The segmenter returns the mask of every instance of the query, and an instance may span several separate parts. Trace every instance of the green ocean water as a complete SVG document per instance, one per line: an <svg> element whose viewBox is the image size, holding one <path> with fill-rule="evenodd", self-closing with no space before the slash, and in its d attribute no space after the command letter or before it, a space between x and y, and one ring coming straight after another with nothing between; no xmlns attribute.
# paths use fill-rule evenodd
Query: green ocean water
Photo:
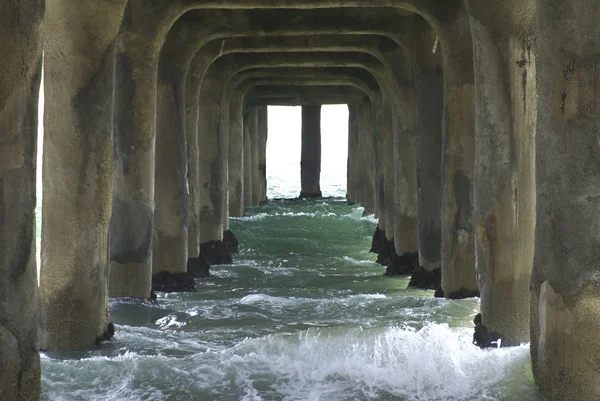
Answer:
<svg viewBox="0 0 600 401"><path fill-rule="evenodd" d="M368 253L376 221L371 216L363 217L363 209L345 203L345 154L339 147L327 160L322 185L324 193L335 198L314 201L274 200L264 206L250 209L246 217L231 219L231 230L236 233L241 247L233 265L212 267L212 278L197 281L196 293L159 293L159 306L132 300L111 300L111 317L116 326L116 337L98 348L73 352L42 355L43 401L103 400L313 401L394 400L410 401L542 400L533 384L528 346L483 351L472 345L472 320L478 309L478 299L454 301L434 298L431 291L407 290L407 277L383 277L384 268L373 263L375 255ZM269 197L297 197L299 155L283 152L298 140L297 132L289 133L296 114L283 119L280 137L276 122L270 121ZM337 142L343 142L343 134L338 133Z"/></svg>

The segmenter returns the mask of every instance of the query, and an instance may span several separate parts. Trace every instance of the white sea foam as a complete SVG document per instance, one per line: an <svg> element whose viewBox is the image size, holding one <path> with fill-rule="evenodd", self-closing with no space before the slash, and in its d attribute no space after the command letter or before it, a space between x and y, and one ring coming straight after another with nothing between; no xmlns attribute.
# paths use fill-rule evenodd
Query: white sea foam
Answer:
<svg viewBox="0 0 600 401"><path fill-rule="evenodd" d="M335 332L312 329L295 336L270 336L259 339L247 340L233 349L223 352L221 366L233 375L238 386L247 387L257 377L273 380L272 388L275 393L283 395L285 400L319 400L376 399L384 395L398 397L393 399L421 401L448 400L506 400L506 389L502 388L501 383L523 375L528 357L528 346L483 351L471 344L472 332L450 330L447 325L432 324L418 331L406 328L391 328L379 333L365 332L358 329L350 332ZM247 394L259 394L251 391Z"/></svg>
<svg viewBox="0 0 600 401"><path fill-rule="evenodd" d="M164 317L157 320L156 323L161 329L178 328L185 326L188 323L179 321L175 315L169 315Z"/></svg>

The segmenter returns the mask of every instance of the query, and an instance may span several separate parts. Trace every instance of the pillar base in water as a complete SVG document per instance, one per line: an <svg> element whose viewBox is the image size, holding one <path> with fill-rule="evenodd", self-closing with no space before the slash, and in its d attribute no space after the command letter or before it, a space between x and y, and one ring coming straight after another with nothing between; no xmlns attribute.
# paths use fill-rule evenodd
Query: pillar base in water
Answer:
<svg viewBox="0 0 600 401"><path fill-rule="evenodd" d="M452 292L446 295L444 289L440 287L436 289L435 298L443 298L456 300L476 297L480 297L480 292L478 291L468 290L464 288L457 291Z"/></svg>
<svg viewBox="0 0 600 401"><path fill-rule="evenodd" d="M392 259L392 256L395 252L395 248L394 241L390 241L384 238L381 245L376 262L377 263L387 267Z"/></svg>
<svg viewBox="0 0 600 401"><path fill-rule="evenodd" d="M387 276L410 275L415 271L419 264L419 253L406 253L402 255L397 255L395 248L392 248L392 252L390 260L385 275Z"/></svg>
<svg viewBox="0 0 600 401"><path fill-rule="evenodd" d="M322 198L322 192L320 191L316 192L301 192L299 196L300 200L301 199Z"/></svg>
<svg viewBox="0 0 600 401"><path fill-rule="evenodd" d="M431 271L426 270L423 266L418 266L415 270L412 275L411 279L409 283L408 288L429 290L437 290L441 288L441 269L442 268L438 267Z"/></svg>
<svg viewBox="0 0 600 401"><path fill-rule="evenodd" d="M223 241L227 250L228 250L230 254L237 254L239 251L239 242L235 235L231 230L228 230L223 232Z"/></svg>
<svg viewBox="0 0 600 401"><path fill-rule="evenodd" d="M201 254L199 257L193 258L188 259L187 268L187 274L192 276L194 278L206 278L210 277L210 270L209 272L211 266Z"/></svg>
<svg viewBox="0 0 600 401"><path fill-rule="evenodd" d="M180 273L161 272L153 276L152 283L152 290L155 292L196 292L194 276L190 272Z"/></svg>
<svg viewBox="0 0 600 401"><path fill-rule="evenodd" d="M474 320L475 326L475 330L473 338L473 344L482 348L496 348L500 347L502 343L500 334L495 332L489 332L486 326L482 324L482 319L481 312L475 316Z"/></svg>
<svg viewBox="0 0 600 401"><path fill-rule="evenodd" d="M106 329L103 334L97 337L95 341L95 345L99 345L103 342L109 340L114 336L115 330L114 324L111 322L109 322Z"/></svg>
<svg viewBox="0 0 600 401"><path fill-rule="evenodd" d="M386 241L385 235L385 231L381 229L377 226L372 238L372 242L370 252L378 254L380 251L382 247L384 241Z"/></svg>
<svg viewBox="0 0 600 401"><path fill-rule="evenodd" d="M209 264L213 265L226 264L230 264L233 262L231 252L227 248L226 244L222 241L211 241L200 244L200 255L204 257Z"/></svg>

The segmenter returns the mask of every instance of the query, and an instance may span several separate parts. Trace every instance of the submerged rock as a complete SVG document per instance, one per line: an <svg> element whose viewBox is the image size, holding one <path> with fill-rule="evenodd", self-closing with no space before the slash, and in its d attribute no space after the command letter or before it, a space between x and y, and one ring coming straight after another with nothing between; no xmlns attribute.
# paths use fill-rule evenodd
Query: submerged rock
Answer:
<svg viewBox="0 0 600 401"><path fill-rule="evenodd" d="M481 312L474 317L475 330L473 338L473 344L482 348L495 348L500 347L502 342L500 334L496 332L489 332L488 328L482 323L482 317Z"/></svg>
<svg viewBox="0 0 600 401"><path fill-rule="evenodd" d="M380 251L385 240L385 231L382 230L377 226L372 238L372 242L370 252L378 254Z"/></svg>
<svg viewBox="0 0 600 401"><path fill-rule="evenodd" d="M201 254L199 257L193 258L188 259L187 268L187 273L191 275L194 278L205 278L210 277L210 270L209 272L211 266Z"/></svg>
<svg viewBox="0 0 600 401"><path fill-rule="evenodd" d="M392 254L385 275L389 276L404 275L411 275L419 265L419 253L406 253L402 255L398 256L394 248L392 248Z"/></svg>
<svg viewBox="0 0 600 401"><path fill-rule="evenodd" d="M418 266L414 271L408 286L408 288L424 289L429 290L438 290L441 286L441 269L439 266L431 271L426 270L423 266Z"/></svg>
<svg viewBox="0 0 600 401"><path fill-rule="evenodd" d="M153 276L152 283L152 291L169 292L196 292L194 276L188 272L180 273L161 272Z"/></svg>
<svg viewBox="0 0 600 401"><path fill-rule="evenodd" d="M239 242L235 235L231 230L228 230L223 232L223 242L224 242L227 249L231 254L237 254L239 250Z"/></svg>
<svg viewBox="0 0 600 401"><path fill-rule="evenodd" d="M226 244L222 241L209 241L211 242L202 243L200 246L200 256L203 256L210 265L229 264L233 263L231 252L227 248Z"/></svg>

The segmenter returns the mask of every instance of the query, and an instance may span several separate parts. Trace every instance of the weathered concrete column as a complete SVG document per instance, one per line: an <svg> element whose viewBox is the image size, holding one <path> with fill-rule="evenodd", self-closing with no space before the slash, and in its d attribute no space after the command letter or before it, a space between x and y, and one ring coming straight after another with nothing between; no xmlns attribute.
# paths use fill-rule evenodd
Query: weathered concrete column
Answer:
<svg viewBox="0 0 600 401"><path fill-rule="evenodd" d="M393 134L392 145L393 154L394 211L394 242L396 254L399 258L391 264L391 268L405 268L409 265L409 270L417 264L418 238L417 205L417 143L414 68L408 52L398 48L390 57L393 68L394 78L399 88L399 92L393 92L395 107L392 112Z"/></svg>
<svg viewBox="0 0 600 401"><path fill-rule="evenodd" d="M257 107L250 110L251 118L250 133L252 137L251 145L252 161L252 206L258 206L261 201L260 197L261 193L261 178L259 160L260 137L259 128L259 108Z"/></svg>
<svg viewBox="0 0 600 401"><path fill-rule="evenodd" d="M320 185L321 159L321 106L302 106L302 140L301 163L301 189L300 198L317 198L322 196Z"/></svg>
<svg viewBox="0 0 600 401"><path fill-rule="evenodd" d="M594 0L576 0L568 2L553 0L539 0L537 4L537 23L538 106L536 148L537 224L535 234L535 251L531 284L531 352L534 377L544 396L551 401L570 399L578 401L600 399L600 320L597 315L600 308L600 277L598 273L598 262L600 255L600 231L598 186L600 174L600 155L598 151L598 128L600 121L598 74L600 67L600 45L597 22L600 18L600 10Z"/></svg>
<svg viewBox="0 0 600 401"><path fill-rule="evenodd" d="M471 22L474 54L476 119L474 189L474 210L476 267L481 295L481 309L482 324L497 337L501 337L501 345L516 345L529 341L529 326L530 282L534 249L535 214L535 136L537 113L535 14L535 1L520 1L518 5L499 1L491 1L484 4L466 2L472 15ZM487 346L497 338L477 337L484 327L476 327L476 339L480 346Z"/></svg>
<svg viewBox="0 0 600 401"><path fill-rule="evenodd" d="M187 67L178 56L181 52L182 42L185 32L173 26L160 52L158 72L156 131L155 184L155 209L153 244L153 275L163 272L176 273L186 273L188 257L195 257L199 254L188 255L188 228L189 196L187 178L187 140L185 126L185 76Z"/></svg>
<svg viewBox="0 0 600 401"><path fill-rule="evenodd" d="M146 299L150 297L152 285L152 242L154 221L155 159L155 134L157 75L157 63L160 47L155 45L155 39L140 34L140 23L135 17L141 10L129 1L120 30L117 49L114 119L114 139L113 205L110 232L110 251L109 296L114 297L132 297Z"/></svg>
<svg viewBox="0 0 600 401"><path fill-rule="evenodd" d="M243 98L241 94L236 94L233 101L231 102L229 114L230 118L228 168L229 200L229 215L233 217L240 217L244 215L244 173L245 169L244 162L244 127L243 104Z"/></svg>
<svg viewBox="0 0 600 401"><path fill-rule="evenodd" d="M266 162L266 148L268 136L268 106L261 106L259 109L258 121L259 155L258 159L259 179L260 192L259 197L260 202L267 200L267 187Z"/></svg>
<svg viewBox="0 0 600 401"><path fill-rule="evenodd" d="M18 2L0 2L0 36L4 43L0 60L0 290L1 298L0 308L0 400L38 400L40 395L40 363L38 337L39 322L38 309L38 290L35 248L36 153L38 117L38 98L42 65L42 41L40 30L44 12L41 2L27 0Z"/></svg>
<svg viewBox="0 0 600 401"><path fill-rule="evenodd" d="M251 113L245 113L243 119L244 148L243 149L244 177L243 192L244 208L252 207L252 192L253 188L252 181L252 141L253 139L251 133Z"/></svg>
<svg viewBox="0 0 600 401"><path fill-rule="evenodd" d="M200 224L200 252L210 264L231 263L231 254L223 241L225 215L228 207L226 195L228 183L227 162L228 154L229 132L223 132L221 123L222 105L222 90L232 74L227 69L213 64L209 69L202 83L199 96L201 100L199 112L198 139L200 151L199 158Z"/></svg>
<svg viewBox="0 0 600 401"><path fill-rule="evenodd" d="M367 215L375 213L375 186L374 163L374 156L373 139L374 133L371 103L366 101L362 106L361 121L360 125L361 131L359 134L359 147L363 164L364 174L364 179L360 189L362 193L364 212Z"/></svg>
<svg viewBox="0 0 600 401"><path fill-rule="evenodd" d="M51 0L46 4L45 37L45 103L44 178L43 209L49 212L44 214L42 233L41 299L43 330L41 347L46 350L71 349L89 346L111 336L114 330L109 321L107 277L109 264L108 232L111 214L113 158L113 96L115 77L115 60L118 31L126 1L119 1L101 4Z"/></svg>
<svg viewBox="0 0 600 401"><path fill-rule="evenodd" d="M472 183L474 164L474 86L471 37L468 14L462 5L456 12L455 20L438 27L442 47L444 67L444 108L442 130L442 187L443 191L442 206L442 286L445 297L451 298L462 292L477 292L478 288L475 273L474 248Z"/></svg>
<svg viewBox="0 0 600 401"><path fill-rule="evenodd" d="M382 124L380 134L379 132L381 147L380 151L383 186L383 200L385 205L380 218L385 220L385 228L387 241L393 244L395 231L394 229L396 216L395 212L396 194L394 155L394 131L392 101L388 98L384 98L383 105Z"/></svg>
<svg viewBox="0 0 600 401"><path fill-rule="evenodd" d="M348 147L347 170L347 198L350 203L360 203L360 195L358 190L360 181L358 176L362 171L358 157L359 124L358 116L361 110L359 106L353 105L349 105L348 132Z"/></svg>
<svg viewBox="0 0 600 401"><path fill-rule="evenodd" d="M441 266L441 240L442 228L440 215L442 199L441 157L442 151L442 135L443 93L443 74L441 68L436 66L428 66L415 72L416 109L417 149L417 197L419 264L429 272Z"/></svg>

